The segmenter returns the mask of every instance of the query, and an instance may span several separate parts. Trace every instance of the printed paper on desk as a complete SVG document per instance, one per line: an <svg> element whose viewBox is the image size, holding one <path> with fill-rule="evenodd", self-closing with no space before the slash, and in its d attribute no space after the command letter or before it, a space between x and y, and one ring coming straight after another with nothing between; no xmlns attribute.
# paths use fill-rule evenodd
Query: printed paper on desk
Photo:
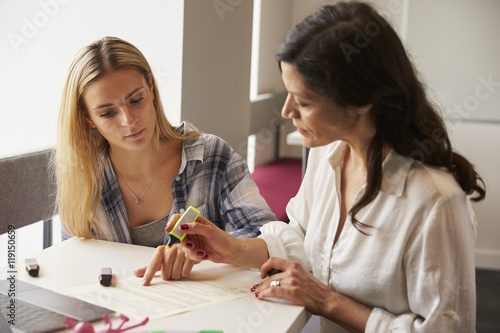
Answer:
<svg viewBox="0 0 500 333"><path fill-rule="evenodd" d="M120 279L118 278L114 287L103 287L97 283L91 285L74 288L66 291L67 294L85 301L96 304L137 319L148 317L153 320L211 305L240 298L251 294L250 287L204 274L192 274L192 278L175 281L164 281L159 277L155 277L150 286L142 286L142 279L135 277Z"/></svg>

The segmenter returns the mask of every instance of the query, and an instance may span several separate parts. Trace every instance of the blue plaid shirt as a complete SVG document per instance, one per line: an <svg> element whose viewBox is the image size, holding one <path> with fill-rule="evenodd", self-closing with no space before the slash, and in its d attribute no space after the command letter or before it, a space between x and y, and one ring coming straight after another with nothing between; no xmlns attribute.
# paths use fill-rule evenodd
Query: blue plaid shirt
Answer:
<svg viewBox="0 0 500 333"><path fill-rule="evenodd" d="M258 189L250 174L245 160L238 154L223 140L215 135L203 134L196 139L183 141L182 160L180 170L172 182L173 203L170 214L181 213L191 205L200 210L200 214L208 219L220 228L227 231L235 237L257 237L260 233L260 227L267 222L277 220L264 199L259 193ZM98 215L104 233L109 240L126 243L131 243L130 229L122 194L108 154L103 157L104 167L103 187L101 203L98 208Z"/></svg>

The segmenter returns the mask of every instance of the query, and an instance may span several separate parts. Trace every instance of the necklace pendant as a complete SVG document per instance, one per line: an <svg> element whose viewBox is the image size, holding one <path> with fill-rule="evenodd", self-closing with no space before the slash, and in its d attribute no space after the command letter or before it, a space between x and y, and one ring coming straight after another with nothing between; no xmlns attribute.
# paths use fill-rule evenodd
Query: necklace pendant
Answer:
<svg viewBox="0 0 500 333"><path fill-rule="evenodd" d="M141 198L136 198L136 204L139 205L141 204Z"/></svg>

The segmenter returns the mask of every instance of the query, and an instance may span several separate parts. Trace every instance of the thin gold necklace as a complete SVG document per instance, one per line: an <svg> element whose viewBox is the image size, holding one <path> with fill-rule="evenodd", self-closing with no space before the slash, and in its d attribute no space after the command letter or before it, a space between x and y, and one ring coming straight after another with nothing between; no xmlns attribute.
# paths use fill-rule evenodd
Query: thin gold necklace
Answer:
<svg viewBox="0 0 500 333"><path fill-rule="evenodd" d="M161 164L163 157L165 149L164 145L161 156L156 169L153 175L153 176L148 184L145 189L139 197L136 196L125 181L123 177L121 175L119 171L115 165L115 168L120 178L123 182L130 193L134 196L136 204L139 205L141 204L143 195L144 195L149 188L155 178Z"/></svg>

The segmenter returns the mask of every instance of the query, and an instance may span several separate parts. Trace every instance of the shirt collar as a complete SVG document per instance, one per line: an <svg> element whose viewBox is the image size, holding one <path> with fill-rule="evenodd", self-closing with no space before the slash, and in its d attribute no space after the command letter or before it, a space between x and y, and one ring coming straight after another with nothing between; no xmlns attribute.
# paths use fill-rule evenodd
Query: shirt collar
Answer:
<svg viewBox="0 0 500 333"><path fill-rule="evenodd" d="M340 171L346 152L348 147L346 143L342 141L339 141L332 143L328 150L328 156L329 162L332 168L336 171Z"/></svg>
<svg viewBox="0 0 500 333"><path fill-rule="evenodd" d="M182 156L181 165L179 173L183 172L186 166L187 162L199 160L203 163L203 159L205 147L203 140L203 135L200 135L198 138L189 140L184 140L183 143ZM183 122L179 127L185 133L189 132L193 130L187 122Z"/></svg>
<svg viewBox="0 0 500 333"><path fill-rule="evenodd" d="M381 187L381 191L385 192L385 193L394 195L399 197L402 196L408 175L409 172L413 164L413 159L400 155L393 150L389 154L386 158L382 165L383 173L383 177Z"/></svg>
<svg viewBox="0 0 500 333"><path fill-rule="evenodd" d="M413 160L407 157L400 155L393 150L392 149L382 164L383 177L380 191L391 195L402 196L408 174L413 164ZM332 145L328 151L328 157L330 164L334 171L338 172L342 164L347 148L347 143L340 141L332 144Z"/></svg>

